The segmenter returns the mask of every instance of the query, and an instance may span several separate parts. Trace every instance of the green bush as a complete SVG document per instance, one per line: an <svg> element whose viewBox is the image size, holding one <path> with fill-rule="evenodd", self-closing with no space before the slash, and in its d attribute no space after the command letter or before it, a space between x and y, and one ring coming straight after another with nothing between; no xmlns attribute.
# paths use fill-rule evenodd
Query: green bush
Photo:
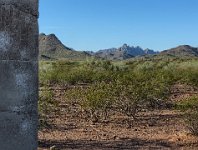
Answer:
<svg viewBox="0 0 198 150"><path fill-rule="evenodd" d="M108 111L112 109L112 105L113 105L115 99L114 96L114 89L112 83L108 84L104 82L99 82L101 83L97 83L93 84L86 88L82 88L80 87L68 90L65 94L65 98L71 103L74 103L80 106L80 111L86 112L85 116L86 115L92 119L92 121L97 121L101 119L105 119L106 120L108 116Z"/></svg>
<svg viewBox="0 0 198 150"><path fill-rule="evenodd" d="M143 108L141 107L146 107L145 104L148 104L150 108L150 106L155 107L156 102L164 98L167 94L167 86L163 80L158 80L154 78L148 80L146 72L131 72L129 73L120 75L118 79L110 82L97 82L88 86L87 88L78 88L67 90L65 95L67 100L74 102L80 106L84 111L89 112L91 118L95 118L100 119L102 114L104 118L107 118L109 109L110 110L118 111L130 117L135 118L137 112Z"/></svg>
<svg viewBox="0 0 198 150"><path fill-rule="evenodd" d="M143 106L144 107L148 106L153 108L156 107L158 101L162 99L166 99L166 96L168 96L168 86L164 78L160 76L158 77L155 72L151 71L134 71L136 72L132 72L128 73L122 77L118 80L118 91L120 91L120 96L119 94L120 99L118 105L122 107L121 110L125 111L126 114L135 118L136 112L137 114L138 109L141 110Z"/></svg>

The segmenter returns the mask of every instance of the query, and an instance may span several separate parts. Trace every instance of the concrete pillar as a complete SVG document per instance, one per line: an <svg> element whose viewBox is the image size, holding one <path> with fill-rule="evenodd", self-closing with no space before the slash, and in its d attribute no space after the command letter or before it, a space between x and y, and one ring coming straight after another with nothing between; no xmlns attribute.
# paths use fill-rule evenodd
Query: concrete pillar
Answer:
<svg viewBox="0 0 198 150"><path fill-rule="evenodd" d="M38 25L37 21L38 15L38 0L0 0L0 150L37 150L37 117L38 83L38 63L37 59L38 55Z"/></svg>

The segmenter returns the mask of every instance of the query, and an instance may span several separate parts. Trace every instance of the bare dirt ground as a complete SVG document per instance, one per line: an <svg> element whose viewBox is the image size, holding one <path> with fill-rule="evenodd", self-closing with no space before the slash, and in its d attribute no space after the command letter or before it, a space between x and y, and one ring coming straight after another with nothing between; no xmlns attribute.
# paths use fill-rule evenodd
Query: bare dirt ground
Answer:
<svg viewBox="0 0 198 150"><path fill-rule="evenodd" d="M116 114L111 117L108 122L93 123L80 118L79 115L72 115L66 112L63 101L61 105L61 113L50 117L53 123L49 128L43 129L39 131L39 150L71 150L69 149L78 150L114 150L112 149L123 150L155 150L159 149L168 150L198 150L198 137L191 135L182 117L183 115L180 111L164 109L159 110L147 111L139 113L136 122L134 122L133 126L129 127L126 122L128 118L120 114ZM173 89L176 90L172 95L173 99L182 97L181 91L177 91L177 86ZM186 96L185 91L182 95Z"/></svg>

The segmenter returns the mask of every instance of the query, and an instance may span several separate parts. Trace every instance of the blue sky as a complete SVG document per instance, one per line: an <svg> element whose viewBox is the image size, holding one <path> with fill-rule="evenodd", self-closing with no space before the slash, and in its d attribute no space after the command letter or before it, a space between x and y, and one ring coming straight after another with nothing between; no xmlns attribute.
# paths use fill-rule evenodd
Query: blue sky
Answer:
<svg viewBox="0 0 198 150"><path fill-rule="evenodd" d="M125 43L136 46L138 45L144 48L150 48L156 50L162 50L178 46L179 45L187 44L198 47L198 0L56 0L40 0L40 19L39 17L40 32L48 34L52 33L56 34L61 41L67 46L71 47L77 50L91 50L95 51L101 49L114 47L118 47Z"/></svg>

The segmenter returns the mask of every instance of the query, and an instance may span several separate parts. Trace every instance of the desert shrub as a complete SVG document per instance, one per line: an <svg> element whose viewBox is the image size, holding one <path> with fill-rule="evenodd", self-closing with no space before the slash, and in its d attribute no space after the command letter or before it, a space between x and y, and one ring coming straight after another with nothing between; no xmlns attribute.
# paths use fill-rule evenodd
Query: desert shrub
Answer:
<svg viewBox="0 0 198 150"><path fill-rule="evenodd" d="M192 134L197 135L198 135L198 96L194 96L187 98L183 100L183 101L176 104L176 108L185 112L184 116L184 120L185 120L188 126L188 127Z"/></svg>
<svg viewBox="0 0 198 150"><path fill-rule="evenodd" d="M120 87L116 88L120 91L120 96L119 94L120 99L118 105L118 106L122 107L120 108L126 115L131 116L135 118L136 113L144 107L153 107L151 108L157 107L158 103L160 100L164 100L168 94L168 86L166 82L164 82L164 78L160 76L158 77L155 72L151 71L134 71L136 72L131 72L125 75L120 78L117 85Z"/></svg>
<svg viewBox="0 0 198 150"><path fill-rule="evenodd" d="M60 83L64 81L65 75L68 72L72 69L73 69L73 67L78 65L78 64L74 62L64 61L52 61L48 62L42 61L44 62L40 62L39 68L39 72L40 84L41 86L45 86L46 85Z"/></svg>
<svg viewBox="0 0 198 150"><path fill-rule="evenodd" d="M38 103L39 117L40 127L47 126L50 124L49 116L53 114L51 113L54 113L58 105L58 104L54 99L54 93L50 90L48 89L50 88L44 88L43 90L39 92L39 99Z"/></svg>
<svg viewBox="0 0 198 150"><path fill-rule="evenodd" d="M109 81L109 82L115 78L115 74L119 71L119 67L118 66L114 66L110 61L101 61L81 62L83 63L75 62L62 61L59 61L55 62L50 62L46 63L42 62L40 65L40 73L39 71L41 85L52 84L67 84L72 85L80 83L91 83L96 82Z"/></svg>
<svg viewBox="0 0 198 150"><path fill-rule="evenodd" d="M181 82L193 85L198 86L198 77L197 79L198 73L198 66L197 68L198 62L193 60L189 60L189 61L182 62L176 65L177 67L177 74L180 75L180 80Z"/></svg>
<svg viewBox="0 0 198 150"><path fill-rule="evenodd" d="M145 94L143 94L142 85L140 85L141 83L137 86L137 84L133 82L128 83L127 85L123 84L123 82L118 82L116 86L117 92L116 109L128 116L133 118L137 118L135 116L139 109L140 109L139 107L144 99L145 99Z"/></svg>
<svg viewBox="0 0 198 150"><path fill-rule="evenodd" d="M175 80L173 81L183 83L190 84L196 86L198 86L198 77L197 79L198 74L198 70L197 66L198 64L197 60L178 60L174 62L171 62L165 66L164 65L164 70L171 75L172 73L173 77L172 75L172 80Z"/></svg>
<svg viewBox="0 0 198 150"><path fill-rule="evenodd" d="M157 103L161 100L167 95L168 89L163 77L154 78L155 73L151 74L151 72L139 72L128 72L117 74L117 78L116 78L110 82L105 81L92 83L86 88L78 88L72 89L67 91L65 96L67 100L71 100L71 103L75 102L77 104L85 111L83 112L89 112L88 114L93 118L98 118L94 120L96 120L102 117L107 119L108 114L108 110L118 111L132 118L136 118L136 114L144 107L156 107ZM148 73L150 78L148 79Z"/></svg>
<svg viewBox="0 0 198 150"><path fill-rule="evenodd" d="M50 62L45 62L47 61L43 62L45 61L40 61L39 64L39 79L40 85L41 87L48 84L50 81L52 69L52 63Z"/></svg>
<svg viewBox="0 0 198 150"><path fill-rule="evenodd" d="M65 94L65 97L67 101L74 104L74 103L80 106L80 110L78 111L84 112L86 113L84 117L90 117L92 121L99 121L100 119L104 119L106 120L108 116L108 110L110 110L111 109L114 102L114 89L112 84L107 84L104 82L100 82L102 83L97 83L93 84L86 88L81 88L81 87L73 89L68 90Z"/></svg>
<svg viewBox="0 0 198 150"><path fill-rule="evenodd" d="M179 101L176 105L176 108L183 111L193 110L197 110L195 109L198 108L198 96L191 96L193 97L189 97L184 99L180 102Z"/></svg>

